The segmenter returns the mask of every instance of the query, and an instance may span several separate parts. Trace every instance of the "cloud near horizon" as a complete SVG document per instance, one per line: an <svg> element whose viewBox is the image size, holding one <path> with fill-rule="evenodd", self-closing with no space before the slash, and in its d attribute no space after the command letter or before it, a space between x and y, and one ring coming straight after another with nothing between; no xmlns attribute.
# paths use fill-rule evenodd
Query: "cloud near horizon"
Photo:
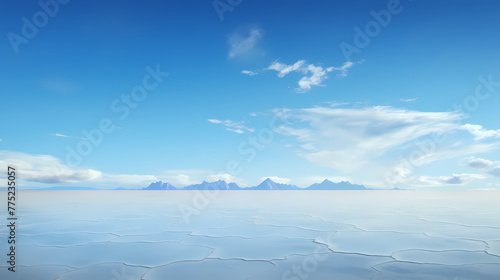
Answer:
<svg viewBox="0 0 500 280"><path fill-rule="evenodd" d="M483 175L458 175L433 177L427 176L416 177L411 175L417 167L429 164L441 160L479 153L489 152L500 148L500 142L487 143L479 142L477 136L463 139L456 136L457 132L464 130L460 123L464 116L456 112L426 112L394 108L387 106L377 106L361 108L335 108L318 106L304 109L275 109L274 113L286 119L288 123L280 126L274 131L280 134L296 140L297 144L296 154L319 165L331 168L347 174L362 170L366 173L380 174L388 173L392 183L404 182L422 186L439 184L444 185L461 185L483 177ZM429 141L435 135L445 135L448 140L443 146L435 142L432 150L418 156L416 165L411 168L402 167L393 164L406 156L412 155L417 148L416 144L420 141ZM490 174L500 174L500 170L490 170ZM488 131L490 137L495 136Z"/></svg>
<svg viewBox="0 0 500 280"><path fill-rule="evenodd" d="M431 188L447 186L462 186L477 180L482 180L488 177L480 174L454 174L450 176L415 176L401 177L397 183L405 186L411 188L415 187L420 188Z"/></svg>
<svg viewBox="0 0 500 280"><path fill-rule="evenodd" d="M0 167L13 166L20 170L21 176L18 178L29 183L34 183L33 186L28 185L28 187L35 187L68 184L66 185L90 184L94 187L99 188L103 186L106 189L122 186L138 188L153 181L159 180L156 176L150 175L120 174L104 174L103 172L89 168L67 166L62 160L50 155L33 155L24 153L0 150Z"/></svg>
<svg viewBox="0 0 500 280"><path fill-rule="evenodd" d="M83 168L75 168L68 166L58 159L49 155L31 155L22 153L7 151L0 151L0 166L13 165L22 170L22 175L21 179L31 182L50 184L76 183L90 181L100 178L102 176L102 172L96 170Z"/></svg>
<svg viewBox="0 0 500 280"><path fill-rule="evenodd" d="M170 182L173 186L178 187L182 187L194 184L198 184L204 181L213 182L213 181L222 180L226 181L228 183L236 183L240 186L246 186L245 182L240 178L233 176L233 175L221 172L216 172L208 170L169 170L159 177L166 182Z"/></svg>
<svg viewBox="0 0 500 280"><path fill-rule="evenodd" d="M107 174L100 171L89 168L81 168L68 166L59 159L49 155L34 155L3 150L0 150L0 168L7 169L7 166L14 166L22 175L18 180L25 181L22 186L34 189L57 185L90 186L99 189L111 189L119 187L138 189L148 186L151 182L162 181L169 182L178 187L199 183L205 180L210 181L224 180L229 183L234 182L241 186L246 186L245 182L240 178L235 177L229 174L215 172L208 170L170 170L161 175L116 174ZM4 174L0 174L0 178L4 178Z"/></svg>
<svg viewBox="0 0 500 280"><path fill-rule="evenodd" d="M481 158L471 157L469 157L462 160L462 163L466 163L469 166L473 168L482 170L485 174L491 175L496 177L500 177L500 161L493 161Z"/></svg>

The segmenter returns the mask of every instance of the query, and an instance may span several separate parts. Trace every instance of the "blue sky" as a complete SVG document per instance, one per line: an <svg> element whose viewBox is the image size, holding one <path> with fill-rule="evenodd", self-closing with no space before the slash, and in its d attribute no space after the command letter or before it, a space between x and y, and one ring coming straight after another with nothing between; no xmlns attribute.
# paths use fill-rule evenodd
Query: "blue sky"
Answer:
<svg viewBox="0 0 500 280"><path fill-rule="evenodd" d="M378 188L406 187L414 189L500 189L500 134L498 105L500 100L500 23L498 19L500 4L495 1L292 1L77 1L40 1L48 5L49 15L37 1L17 1L4 4L1 14L2 103L0 137L0 165L18 165L23 185L35 188L57 185L93 186L101 188L140 187L157 180L168 181L177 186L219 179L236 182L244 186L254 186L267 177L305 187L326 178L336 181L345 180ZM100 130L103 136L92 139L85 132ZM125 101L134 92L137 100ZM102 121L109 131L102 132Z"/></svg>

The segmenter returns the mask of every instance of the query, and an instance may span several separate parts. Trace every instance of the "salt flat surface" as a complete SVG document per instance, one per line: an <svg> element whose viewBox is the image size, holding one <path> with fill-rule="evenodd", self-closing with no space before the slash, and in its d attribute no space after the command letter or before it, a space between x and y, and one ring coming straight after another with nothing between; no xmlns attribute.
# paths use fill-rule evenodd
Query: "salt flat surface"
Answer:
<svg viewBox="0 0 500 280"><path fill-rule="evenodd" d="M227 191L215 192L193 191L20 191L17 197L17 273L7 271L6 260L8 230L5 226L0 227L0 279L64 279L146 280L167 279L240 280L359 279L448 279L452 280L479 279L500 279L500 191L430 192L402 191ZM3 190L0 194L0 203L6 203L6 194ZM1 211L0 218L7 225L6 211Z"/></svg>

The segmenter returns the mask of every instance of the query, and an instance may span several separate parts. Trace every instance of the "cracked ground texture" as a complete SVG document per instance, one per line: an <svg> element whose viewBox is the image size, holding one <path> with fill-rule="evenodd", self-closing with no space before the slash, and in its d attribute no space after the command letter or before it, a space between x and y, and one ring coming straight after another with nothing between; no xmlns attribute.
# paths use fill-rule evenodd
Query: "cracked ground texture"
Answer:
<svg viewBox="0 0 500 280"><path fill-rule="evenodd" d="M388 191L223 191L206 195L202 192L193 191L23 191L19 202L17 236L17 265L15 273L8 271L4 261L0 266L0 279L28 279L47 280L62 279L146 280L169 279L239 280L366 279L438 279L463 280L500 279L500 192L492 191L438 192ZM0 230L0 252L7 252L8 229L4 226ZM5 192L0 192L0 200L6 201ZM6 213L2 213L1 219L6 221Z"/></svg>

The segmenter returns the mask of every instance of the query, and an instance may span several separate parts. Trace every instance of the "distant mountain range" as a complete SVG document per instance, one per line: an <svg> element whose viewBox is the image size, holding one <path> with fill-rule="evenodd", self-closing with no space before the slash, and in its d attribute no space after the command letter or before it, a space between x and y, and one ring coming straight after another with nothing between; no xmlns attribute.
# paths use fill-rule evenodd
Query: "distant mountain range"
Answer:
<svg viewBox="0 0 500 280"><path fill-rule="evenodd" d="M158 182L151 183L148 187L141 189L144 190L177 190L177 188L176 188L168 182L164 183L162 181L158 181Z"/></svg>
<svg viewBox="0 0 500 280"><path fill-rule="evenodd" d="M289 184L283 184L274 182L272 179L268 178L256 186L243 188L234 183L228 183L222 180L211 182L204 181L200 184L194 184L180 188L174 187L171 183L159 181L151 183L149 186L141 189L128 189L121 187L116 188L112 190L167 190L171 191L176 190L252 190L373 190L362 185L352 184L347 181L343 181L335 183L327 179L320 183L316 183L306 188L301 188L295 185ZM89 187L67 186L57 186L55 187L51 187L40 189L25 189L28 190L101 190ZM396 187L391 190L401 190ZM5 188L0 187L0 190L7 190Z"/></svg>
<svg viewBox="0 0 500 280"><path fill-rule="evenodd" d="M276 183L272 179L268 178L257 186L246 188L239 187L236 183L227 183L223 180L219 180L214 182L207 182L205 181L200 184L189 185L183 188L177 188L168 183L164 183L160 181L152 183L147 187L141 190L370 190L362 185L351 184L350 182L344 181L337 183L332 182L327 179L320 183L316 183L306 188L301 188L295 185Z"/></svg>
<svg viewBox="0 0 500 280"><path fill-rule="evenodd" d="M367 188L366 187L362 185L352 184L350 182L346 181L342 181L338 183L334 183L326 179L324 181L320 183L316 183L312 185L307 188L309 190L367 190Z"/></svg>
<svg viewBox="0 0 500 280"><path fill-rule="evenodd" d="M302 189L294 185L288 184L283 184L277 183L273 181L269 178L267 178L267 179L257 186L255 186L248 189L251 190L299 190Z"/></svg>
<svg viewBox="0 0 500 280"><path fill-rule="evenodd" d="M219 180L218 181L212 182L203 181L201 184L197 184L184 187L182 190L207 190L205 189L214 190L239 190L241 189L237 184L233 183L226 183L225 181Z"/></svg>

